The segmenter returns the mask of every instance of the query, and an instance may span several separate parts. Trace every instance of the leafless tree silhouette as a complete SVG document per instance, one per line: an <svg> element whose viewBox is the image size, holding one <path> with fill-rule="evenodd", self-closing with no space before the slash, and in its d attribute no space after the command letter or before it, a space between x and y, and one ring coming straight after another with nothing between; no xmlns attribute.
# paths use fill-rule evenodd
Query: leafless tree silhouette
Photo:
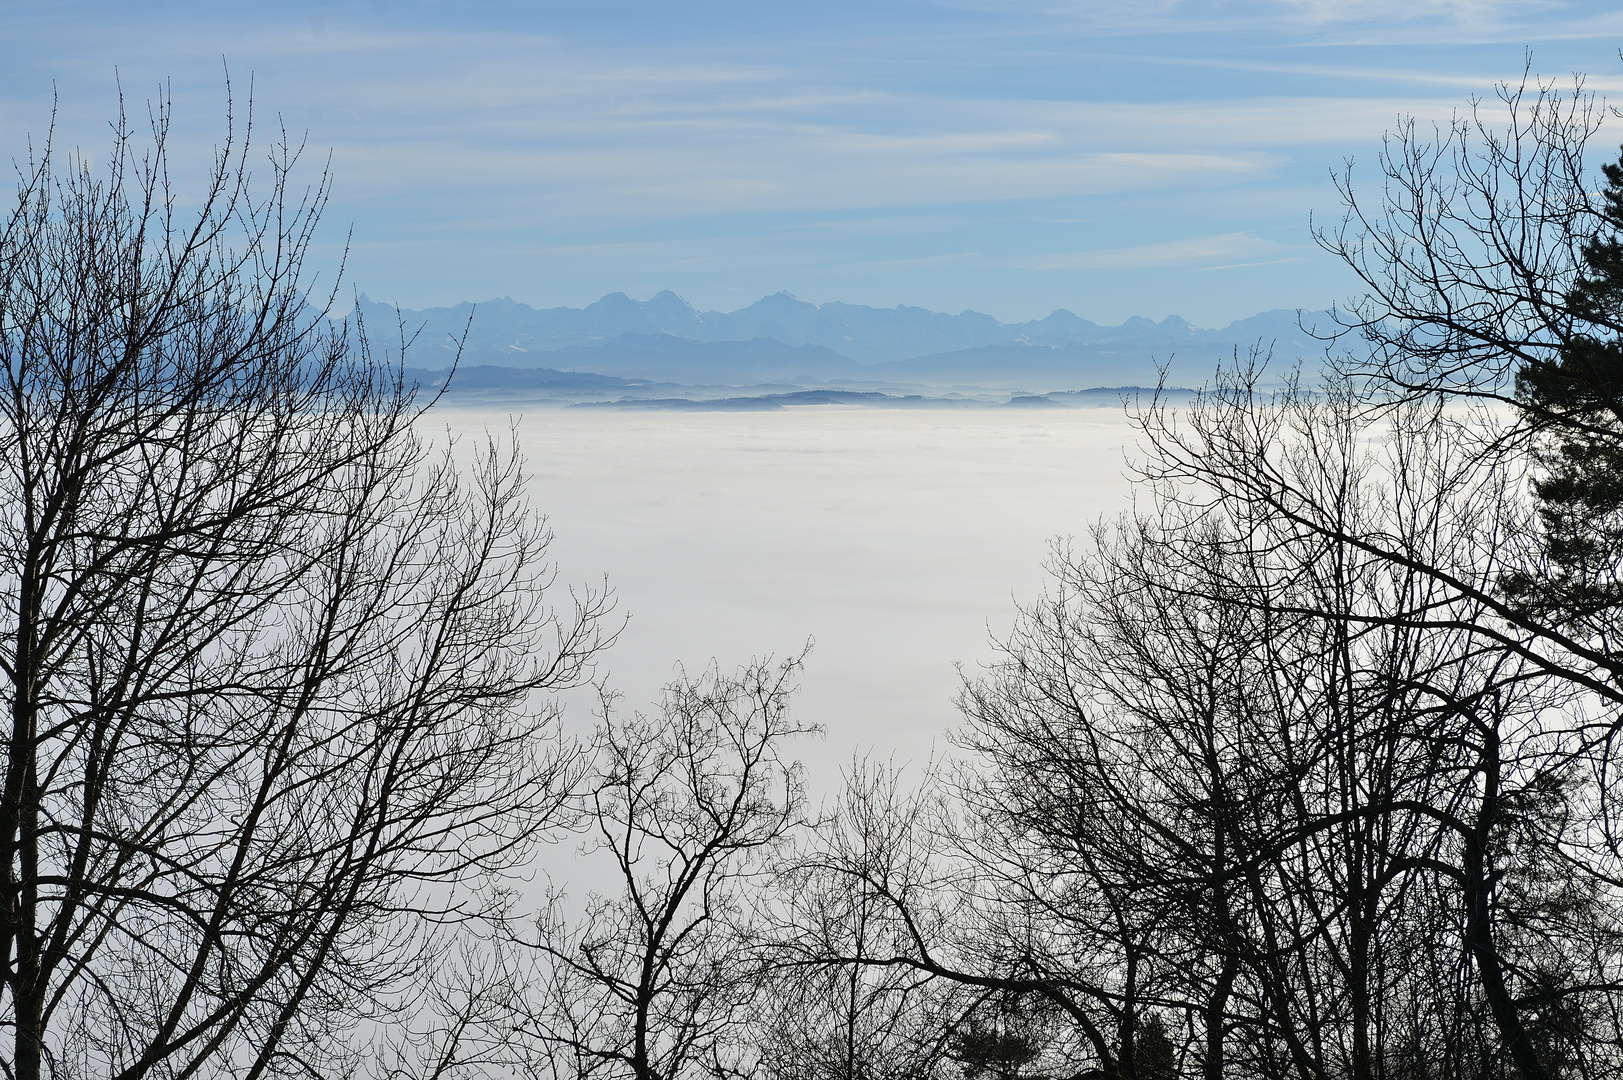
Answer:
<svg viewBox="0 0 1623 1080"><path fill-rule="evenodd" d="M749 1012L766 972L751 923L750 881L767 869L767 861L805 821L801 768L783 755L786 740L814 730L787 715L799 658L778 664L755 662L733 675L710 669L697 679L681 678L667 688L659 713L625 715L606 702L587 818L596 850L611 860L618 891L589 898L583 917L570 921L559 899L542 915L536 945L541 965L522 1030L553 1075L664 1080L745 1075L755 1067Z"/></svg>
<svg viewBox="0 0 1623 1080"><path fill-rule="evenodd" d="M46 147L18 166L17 198L0 229L0 660L6 718L0 776L0 1020L14 1036L0 1063L7 1076L339 1075L354 1065L353 1025L386 1018L410 980L446 948L439 927L481 913L490 877L526 860L532 840L555 819L579 759L560 740L548 691L579 681L604 638L605 594L582 591L553 608L545 523L527 505L520 461L493 445L433 453L414 430L425 405L353 324L327 320L307 261L328 185L294 186L300 148L280 133L250 184L251 123L233 123L195 189L170 179L171 106L160 99L143 130L120 116L102 165Z"/></svg>

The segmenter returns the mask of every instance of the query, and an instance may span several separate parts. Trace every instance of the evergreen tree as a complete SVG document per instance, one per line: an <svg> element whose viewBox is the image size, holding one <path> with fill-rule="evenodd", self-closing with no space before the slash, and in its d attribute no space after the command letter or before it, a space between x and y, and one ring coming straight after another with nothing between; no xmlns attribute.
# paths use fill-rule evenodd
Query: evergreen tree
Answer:
<svg viewBox="0 0 1623 1080"><path fill-rule="evenodd" d="M1136 1039L1134 1069L1137 1080L1175 1080L1178 1073L1175 1047L1168 1033L1166 1024L1161 1015L1157 1014L1149 1017L1140 1030Z"/></svg>
<svg viewBox="0 0 1623 1080"><path fill-rule="evenodd" d="M1606 641L1608 653L1616 653L1617 614L1623 607L1623 424L1623 218L1623 160L1602 166L1607 183L1596 209L1601 224L1581 250L1582 270L1564 297L1571 328L1550 362L1526 362L1516 376L1517 400L1542 436L1536 459L1541 473L1534 486L1543 533L1545 565L1506 580L1507 593L1529 612Z"/></svg>

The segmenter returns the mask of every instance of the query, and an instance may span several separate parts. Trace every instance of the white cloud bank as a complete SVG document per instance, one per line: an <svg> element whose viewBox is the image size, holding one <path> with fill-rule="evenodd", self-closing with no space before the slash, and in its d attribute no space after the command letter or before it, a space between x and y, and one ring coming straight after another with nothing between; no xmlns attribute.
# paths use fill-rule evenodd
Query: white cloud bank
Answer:
<svg viewBox="0 0 1623 1080"><path fill-rule="evenodd" d="M632 622L605 664L630 705L643 707L678 662L697 669L714 657L727 666L767 652L783 655L816 638L797 709L829 730L825 742L804 747L826 785L859 748L922 763L953 723L958 662L969 670L991 658L988 631L1010 625L1014 598L1033 599L1042 582L1040 566L1051 536L1083 533L1095 519L1125 509L1124 447L1133 435L1119 408L1038 415L995 411L892 412L813 407L765 414L542 412L525 416L519 427L521 446L532 467L534 503L549 514L563 581L592 581L606 572ZM436 410L433 421L466 432L507 427L503 414Z"/></svg>

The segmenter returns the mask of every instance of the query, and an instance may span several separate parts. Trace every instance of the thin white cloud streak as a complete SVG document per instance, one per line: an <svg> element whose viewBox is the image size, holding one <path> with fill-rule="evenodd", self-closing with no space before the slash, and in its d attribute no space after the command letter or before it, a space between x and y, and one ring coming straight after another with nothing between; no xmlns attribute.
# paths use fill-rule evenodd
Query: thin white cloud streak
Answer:
<svg viewBox="0 0 1623 1080"><path fill-rule="evenodd" d="M817 122L752 101L736 113L723 103L705 102L691 110L667 98L651 109L609 101L509 111L488 121L462 102L442 103L443 112L420 120L414 138L389 141L345 138L349 132L332 131L346 187L360 196L474 184L487 190L514 187L553 199L557 212L596 216L715 212L719 207L755 211L868 207L1040 197L1161 188L1207 173L1217 183L1265 176L1284 162L1273 152L1292 147L1377 139L1405 113L1444 123L1457 110L1454 101L1307 98L1142 104L1036 101L994 102L882 98L872 94L859 108L835 109ZM916 125L912 132L895 133L905 115Z"/></svg>
<svg viewBox="0 0 1623 1080"><path fill-rule="evenodd" d="M1423 32L1423 43L1434 46L1500 43L1527 44L1615 35L1623 29L1623 13L1601 10L1592 4L1527 0L1275 0L1281 7L1291 12L1300 30L1326 35L1326 44L1414 44Z"/></svg>
<svg viewBox="0 0 1623 1080"><path fill-rule="evenodd" d="M814 74L782 65L626 63L622 57L573 53L546 35L415 32L326 36L346 43L297 48L297 34L254 38L254 51L280 53L290 67L281 73L276 104L298 121L300 109L348 118L364 132L334 132L352 140L395 140L391 133L407 131L469 141L503 136L513 140L588 138L603 141L664 135L673 138L751 124L788 132L795 126L901 129L998 148L1001 141L1051 143L1072 131L1147 144L1172 137L1209 147L1238 139L1251 147L1329 141L1384 125L1400 110L1416 106L1412 99L1298 97L1228 101L1211 99L1129 104L1086 100L989 100L984 97L933 96L805 85ZM190 60L182 43L171 40L155 62ZM299 63L338 56L342 64ZM968 121L972 130L953 130L953 120ZM1442 103L1420 103L1427 113Z"/></svg>
<svg viewBox="0 0 1623 1080"><path fill-rule="evenodd" d="M1217 3L1212 0L1142 0L1130 4L1112 0L1044 4L1038 10L1096 34L1118 37L1185 37L1262 31L1274 39L1312 39L1317 44L1421 44L1429 46L1583 39L1616 32L1623 23L1623 14L1568 0L1259 0L1251 3ZM965 10L1032 13L1032 6L1019 0L959 4Z"/></svg>
<svg viewBox="0 0 1623 1080"><path fill-rule="evenodd" d="M849 269L856 271L888 271L949 264L970 264L981 258L980 253L974 252L958 252L913 258L851 263Z"/></svg>
<svg viewBox="0 0 1623 1080"><path fill-rule="evenodd" d="M1160 189L1204 175L1212 182L1265 173L1271 162L1260 156L1172 153L1110 153L1018 157L951 152L921 140L856 137L710 144L702 153L685 147L599 148L571 151L485 151L467 155L444 153L434 146L338 147L345 197L421 192L425 186L455 188L465 183L464 169L476 170L483 189L517 189L532 198L534 210L554 215L591 215L640 219L655 215L751 211L800 211L939 204ZM524 207L508 202L502 212L523 215Z"/></svg>
<svg viewBox="0 0 1623 1080"><path fill-rule="evenodd" d="M546 34L386 32L337 28L316 34L284 29L257 37L253 48L281 64L276 98L295 123L308 122L314 143L333 146L342 200L442 198L445 226L467 225L485 205L527 227L581 228L675 216L936 205L1164 189L1208 177L1214 185L1266 182L1294 148L1374 142L1404 114L1445 123L1460 101L1395 97L1263 97L1145 102L969 98L809 84L806 72L773 63L628 62L624 56L579 53ZM1334 21L1329 7L1308 5L1299 17ZM1200 7L1173 3L1165 11L1185 17ZM185 41L170 41L168 50L186 52Z"/></svg>
<svg viewBox="0 0 1623 1080"><path fill-rule="evenodd" d="M510 291L535 299L656 283L696 290L814 288L848 300L896 298L987 307L1121 303L1137 311L1174 303L1113 269L1272 266L1281 252L1149 253L1134 248L1205 233L1305 239L1307 212L1337 208L1325 173L1350 154L1366 161L1401 115L1446 124L1474 91L1491 99L1492 71L1520 61L1521 48L1443 54L1438 42L1611 26L1575 4L1545 4L1525 18L1514 5L1379 1L1374 5L1273 2L960 6L1001 13L991 18L921 10L910 20L879 7L775 34L776 15L660 35L588 15L514 14L499 33L489 13L412 11L410 28L339 9L304 10L190 18L183 7L148 18L87 20L0 12L0 34L33 20L44 72L63 86L62 142L104 146L114 64L136 104L163 73L177 73L177 149L203 160L220 134L220 54L229 58L240 86L256 72L262 117L274 107L320 151L332 146L337 187L328 220L357 223L355 267L373 294L411 298ZM1316 261L1311 274L1211 275L1206 289L1237 314L1278 302L1262 292L1326 280ZM0 106L0 138L40 129L50 105L15 75ZM993 276L982 270L1017 254L1056 269ZM1401 42L1405 50L1344 48L1357 40ZM1138 299L1097 299L1112 288L1142 290ZM1047 218L1086 219L1084 228L1041 226ZM848 295L837 283L842 272L864 281ZM1623 86L1607 74L1590 87Z"/></svg>
<svg viewBox="0 0 1623 1080"><path fill-rule="evenodd" d="M1193 268L1185 272L1194 273L1240 269L1246 269L1306 261L1301 255L1260 261L1236 263Z"/></svg>
<svg viewBox="0 0 1623 1080"><path fill-rule="evenodd" d="M1146 63L1188 68L1284 75L1385 84L1405 84L1459 88L1485 95L1500 86L1518 84L1526 73L1523 66L1508 68L1498 73L1472 72L1452 72L1359 65L1275 62L1206 56L1147 55L1141 58ZM1623 89L1623 78L1592 75L1584 75L1583 86L1590 91L1613 92ZM1571 72L1558 72L1551 78L1564 87L1570 85Z"/></svg>
<svg viewBox="0 0 1623 1080"><path fill-rule="evenodd" d="M1246 232L1242 232L1104 250L1035 256L1003 260L998 264L1012 269L1055 270L1098 269L1139 269L1177 266L1215 258L1243 258L1254 255L1274 254L1282 250L1282 245ZM1284 259L1274 259L1245 265L1267 265ZM1231 264L1225 267L1212 267L1208 269L1231 268L1242 264Z"/></svg>

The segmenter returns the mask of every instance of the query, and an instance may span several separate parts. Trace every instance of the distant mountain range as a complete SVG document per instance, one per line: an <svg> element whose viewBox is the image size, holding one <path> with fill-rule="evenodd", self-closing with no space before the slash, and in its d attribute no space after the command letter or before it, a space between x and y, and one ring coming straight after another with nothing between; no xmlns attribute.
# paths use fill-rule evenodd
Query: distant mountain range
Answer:
<svg viewBox="0 0 1623 1080"><path fill-rule="evenodd" d="M734 312L699 311L669 290L641 302L616 292L584 308L533 308L510 299L402 312L364 296L357 303L369 337L388 344L401 324L413 339L405 354L408 366L429 375L448 369L464 331L460 373L451 385L461 391L576 399L614 394L669 398L673 387L701 391L754 387L763 392L842 388L865 391L982 390L995 393L1069 391L1101 386L1154 385L1162 366L1175 386L1205 383L1218 364L1259 345L1281 361L1317 361L1324 345L1308 331L1332 325L1326 312L1269 311L1217 329L1198 329L1176 315L1157 322L1135 316L1117 326L1102 326L1060 309L1040 320L1009 324L972 310L953 315L912 307L878 308L840 303L815 305L780 292Z"/></svg>

